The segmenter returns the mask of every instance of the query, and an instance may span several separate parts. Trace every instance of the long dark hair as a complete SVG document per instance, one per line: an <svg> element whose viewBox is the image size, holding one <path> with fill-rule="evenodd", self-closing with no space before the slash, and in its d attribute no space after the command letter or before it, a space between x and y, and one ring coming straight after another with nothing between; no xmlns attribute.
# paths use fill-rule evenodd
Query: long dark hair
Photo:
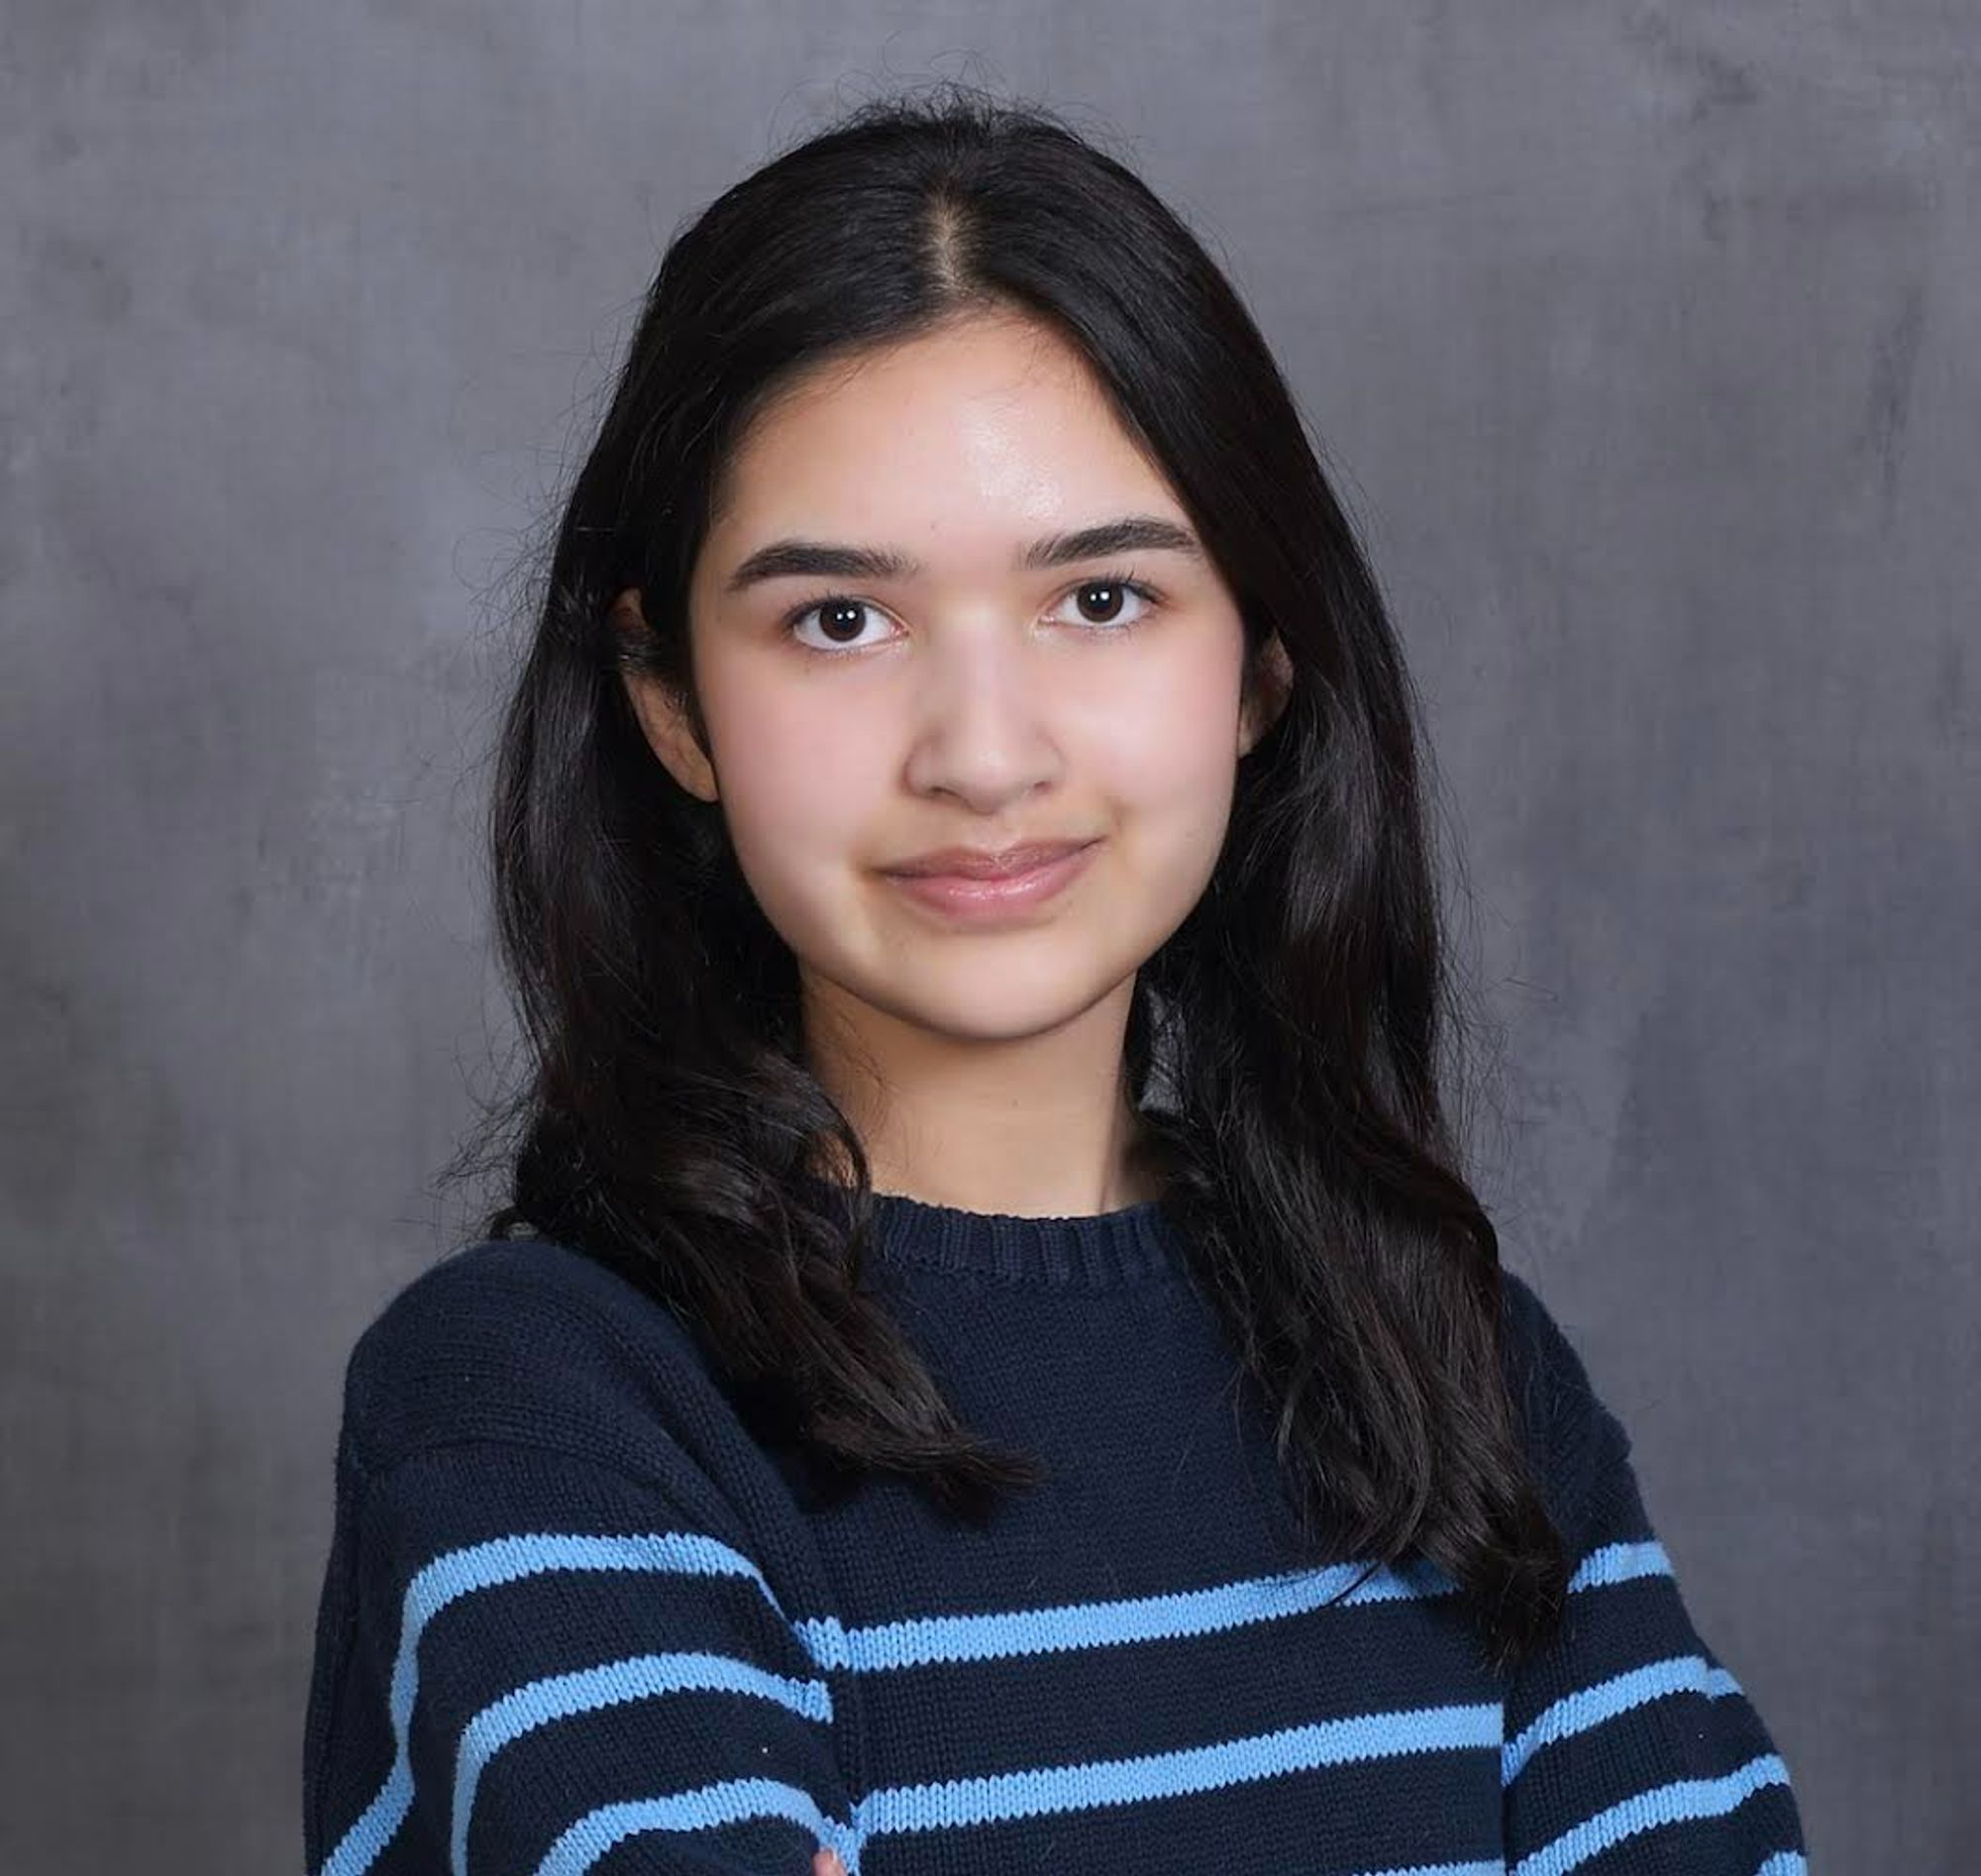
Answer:
<svg viewBox="0 0 1981 1876"><path fill-rule="evenodd" d="M697 731L685 596L729 450L770 396L829 357L905 340L972 312L1018 310L1057 329L1086 355L1123 425L1164 469L1240 606L1251 684L1275 631L1293 672L1284 710L1240 765L1226 840L1201 901L1138 974L1125 1039L1126 1071L1198 1280L1275 1413L1278 1456L1303 1532L1320 1559L1427 1557L1459 1585L1495 1668L1511 1667L1557 1632L1568 1570L1502 1379L1498 1237L1469 1184L1442 1088L1453 1010L1408 677L1376 581L1262 335L1205 250L1140 179L1054 113L950 83L867 104L737 183L678 235L661 261L597 435L565 506L500 737L491 829L498 941L517 1000L531 1073L490 1124L511 1191L485 1235L535 1231L608 1260L691 1324L758 1431L839 1492L873 1471L907 1476L950 1513L981 1520L999 1493L1038 1482L1037 1462L973 1435L883 1303L859 1282L873 1217L870 1168L857 1134L801 1058L796 963L741 877L720 811L678 785L643 738L620 675L638 669L674 685ZM641 590L644 629L615 628L611 602L628 586Z"/></svg>

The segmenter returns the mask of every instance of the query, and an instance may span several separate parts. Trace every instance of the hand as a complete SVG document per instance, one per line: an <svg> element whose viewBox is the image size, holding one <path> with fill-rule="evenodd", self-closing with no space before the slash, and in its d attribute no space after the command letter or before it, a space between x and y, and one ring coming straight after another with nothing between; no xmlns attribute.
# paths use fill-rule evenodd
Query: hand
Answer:
<svg viewBox="0 0 1981 1876"><path fill-rule="evenodd" d="M822 1848L815 1853L811 1866L812 1876L846 1876L845 1865L833 1849Z"/></svg>

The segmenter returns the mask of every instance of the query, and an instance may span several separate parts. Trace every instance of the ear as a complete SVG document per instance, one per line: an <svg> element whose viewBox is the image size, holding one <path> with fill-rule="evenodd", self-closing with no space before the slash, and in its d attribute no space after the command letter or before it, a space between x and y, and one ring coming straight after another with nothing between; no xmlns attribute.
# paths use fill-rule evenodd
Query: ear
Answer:
<svg viewBox="0 0 1981 1876"><path fill-rule="evenodd" d="M1292 666L1279 635L1275 632L1260 652L1247 677L1240 716L1238 753L1241 758L1248 754L1277 721L1291 693L1293 678Z"/></svg>
<svg viewBox="0 0 1981 1876"><path fill-rule="evenodd" d="M650 747L681 787L706 803L720 798L715 774L688 705L672 686L652 673L623 669L620 675L630 702ZM644 636L647 630L638 587L628 587L613 601L609 615L614 631L630 638Z"/></svg>

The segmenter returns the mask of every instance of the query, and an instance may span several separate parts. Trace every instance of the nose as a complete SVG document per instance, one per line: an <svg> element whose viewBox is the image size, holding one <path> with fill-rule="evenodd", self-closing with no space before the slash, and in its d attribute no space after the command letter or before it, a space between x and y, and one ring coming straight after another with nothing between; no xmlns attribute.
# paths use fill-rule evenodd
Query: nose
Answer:
<svg viewBox="0 0 1981 1876"><path fill-rule="evenodd" d="M1007 635L988 633L971 643L958 633L936 658L918 698L907 780L916 792L945 792L958 797L978 813L990 815L1057 777L1064 766L1049 705L1055 676L1048 668L1047 648L1015 647Z"/></svg>

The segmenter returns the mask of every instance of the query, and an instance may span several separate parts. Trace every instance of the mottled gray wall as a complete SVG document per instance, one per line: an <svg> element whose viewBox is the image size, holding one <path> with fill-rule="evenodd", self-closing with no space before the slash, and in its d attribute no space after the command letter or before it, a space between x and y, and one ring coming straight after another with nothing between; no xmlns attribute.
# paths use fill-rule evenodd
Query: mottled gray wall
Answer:
<svg viewBox="0 0 1981 1876"><path fill-rule="evenodd" d="M1092 109L1226 259L1288 365L1373 545L1414 659L1480 913L1473 935L1506 1035L1508 1119L1490 1193L1512 1263L1537 1279L1635 1435L1640 1474L1698 1620L1767 1717L1797 1778L1820 1871L1967 1869L1981 1834L1977 1514L1977 806L1981 775L1971 644L1981 567L1981 15L1929 0L1732 4L926 5L9 0L0 110L8 208L1 288L5 1161L0 1869L25 1876L140 1867L162 1876L299 1868L298 1749L342 1362L362 1322L459 1229L466 1203L434 1186L507 1032L489 973L472 832L498 670L500 580L566 468L661 245L678 220L843 97L935 72Z"/></svg>

